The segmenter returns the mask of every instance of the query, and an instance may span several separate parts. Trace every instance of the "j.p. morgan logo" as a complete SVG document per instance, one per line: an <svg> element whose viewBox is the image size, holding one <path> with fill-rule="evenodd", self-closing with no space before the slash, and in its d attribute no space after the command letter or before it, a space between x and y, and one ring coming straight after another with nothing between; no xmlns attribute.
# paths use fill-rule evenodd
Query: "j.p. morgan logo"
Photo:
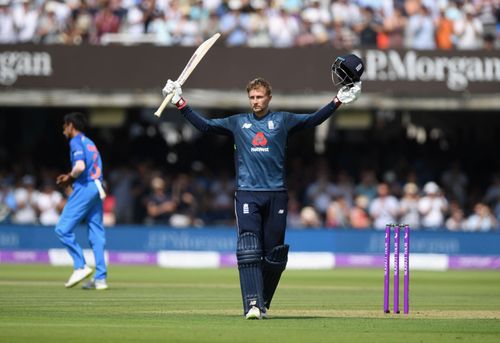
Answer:
<svg viewBox="0 0 500 343"><path fill-rule="evenodd" d="M461 91L466 90L470 82L496 82L500 81L500 58L491 56L424 56L420 55L415 51L408 51L402 55L395 51L391 50L386 51L372 50L367 50L364 57L365 63L365 70L364 79L372 81L410 81L433 82L445 82L449 90L456 91ZM362 56L361 52L355 52Z"/></svg>
<svg viewBox="0 0 500 343"><path fill-rule="evenodd" d="M9 51L0 53L0 85L10 86L16 82L20 76L51 76L53 72L52 66L52 62L50 54L45 52L28 52Z"/></svg>

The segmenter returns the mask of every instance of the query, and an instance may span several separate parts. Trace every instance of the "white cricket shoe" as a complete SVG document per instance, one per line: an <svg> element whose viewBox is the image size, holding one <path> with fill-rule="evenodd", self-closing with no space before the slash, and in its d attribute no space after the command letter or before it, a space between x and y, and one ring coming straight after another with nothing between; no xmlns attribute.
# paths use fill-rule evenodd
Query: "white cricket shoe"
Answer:
<svg viewBox="0 0 500 343"><path fill-rule="evenodd" d="M268 316L267 310L268 312L268 308L266 307L265 309L261 311L261 319L266 319L270 318Z"/></svg>
<svg viewBox="0 0 500 343"><path fill-rule="evenodd" d="M259 308L255 306L252 306L250 310L247 313L245 317L247 318L245 319L261 319L262 317L261 312Z"/></svg>
<svg viewBox="0 0 500 343"><path fill-rule="evenodd" d="M93 271L93 269L85 265L84 268L74 270L67 283L65 283L65 287L68 288L72 287L91 275Z"/></svg>
<svg viewBox="0 0 500 343"><path fill-rule="evenodd" d="M109 288L107 284L105 279L101 279L97 280L92 280L88 282L82 286L83 289L92 290L105 290Z"/></svg>

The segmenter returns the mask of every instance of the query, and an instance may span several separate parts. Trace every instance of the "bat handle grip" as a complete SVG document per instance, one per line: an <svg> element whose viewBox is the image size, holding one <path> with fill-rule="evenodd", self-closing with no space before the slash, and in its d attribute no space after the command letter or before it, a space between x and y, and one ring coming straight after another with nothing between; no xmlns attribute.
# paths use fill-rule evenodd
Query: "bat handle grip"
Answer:
<svg viewBox="0 0 500 343"><path fill-rule="evenodd" d="M160 117L163 111L171 100L174 94L173 91L166 96L160 106L154 114L155 116Z"/></svg>

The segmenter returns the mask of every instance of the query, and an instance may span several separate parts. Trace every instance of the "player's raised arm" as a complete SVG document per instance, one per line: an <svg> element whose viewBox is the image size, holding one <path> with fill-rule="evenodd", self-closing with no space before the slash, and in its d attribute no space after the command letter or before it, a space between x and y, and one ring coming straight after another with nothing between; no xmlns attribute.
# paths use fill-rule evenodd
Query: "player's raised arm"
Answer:
<svg viewBox="0 0 500 343"><path fill-rule="evenodd" d="M171 99L171 103L176 106L191 124L200 131L206 133L226 134L231 134L231 123L229 118L212 119L208 119L196 112L189 106L182 96L182 89L180 83L169 79L162 91L163 95L173 94Z"/></svg>
<svg viewBox="0 0 500 343"><path fill-rule="evenodd" d="M351 54L337 57L331 68L332 76L332 80L335 86L340 88L332 101L316 112L312 114L289 114L287 120L287 126L289 131L293 132L302 129L313 127L319 125L332 115L339 106L343 104L348 104L354 102L361 95L361 76L364 70L364 66L362 60L356 55Z"/></svg>

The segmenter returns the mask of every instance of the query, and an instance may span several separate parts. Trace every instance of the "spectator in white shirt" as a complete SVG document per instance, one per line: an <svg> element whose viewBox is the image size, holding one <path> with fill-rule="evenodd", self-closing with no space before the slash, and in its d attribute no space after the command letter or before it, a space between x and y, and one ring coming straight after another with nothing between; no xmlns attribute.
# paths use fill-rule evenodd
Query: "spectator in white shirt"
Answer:
<svg viewBox="0 0 500 343"><path fill-rule="evenodd" d="M380 183L377 188L378 195L371 203L369 208L369 212L374 221L373 225L375 229L384 229L388 223L389 224L396 223L398 216L399 208L399 204L397 199L389 193L389 186L385 183Z"/></svg>
<svg viewBox="0 0 500 343"><path fill-rule="evenodd" d="M35 200L35 205L39 212L39 218L40 224L47 226L51 226L57 224L63 205L63 197L61 193L56 190L53 183L48 181L43 184L42 191L38 195Z"/></svg>
<svg viewBox="0 0 500 343"><path fill-rule="evenodd" d="M456 21L454 27L455 34L457 38L456 46L458 50L459 49L463 50L480 49L483 45L482 35L483 33L483 26L482 22L478 19L474 17L474 9L469 6L465 6L465 18Z"/></svg>
<svg viewBox="0 0 500 343"><path fill-rule="evenodd" d="M27 175L22 178L20 186L15 189L14 194L16 202L16 210L13 217L13 222L17 224L37 224L36 200L37 202L38 193L35 189L35 181L32 175Z"/></svg>
<svg viewBox="0 0 500 343"><path fill-rule="evenodd" d="M421 215L421 219L422 227L428 229L434 229L444 227L445 221L445 214L448 210L448 203L445 197L441 194L439 186L434 182L429 182L424 185L424 189L425 196L420 199L419 204L419 211Z"/></svg>
<svg viewBox="0 0 500 343"><path fill-rule="evenodd" d="M498 224L495 218L490 209L486 204L482 203L477 203L474 207L474 213L467 218L464 225L464 231L480 231L484 232L489 231L496 229Z"/></svg>

